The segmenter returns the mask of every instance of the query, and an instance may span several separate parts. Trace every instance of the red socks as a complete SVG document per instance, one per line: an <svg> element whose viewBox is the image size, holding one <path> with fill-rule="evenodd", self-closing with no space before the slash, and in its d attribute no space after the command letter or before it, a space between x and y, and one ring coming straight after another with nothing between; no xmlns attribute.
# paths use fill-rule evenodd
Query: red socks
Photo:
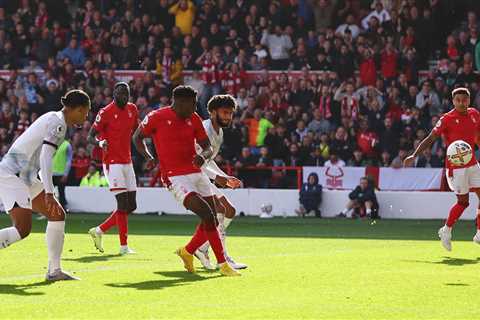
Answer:
<svg viewBox="0 0 480 320"><path fill-rule="evenodd" d="M127 245L128 231L128 214L127 212L118 210L116 215L117 219L116 218L117 223L120 241L120 243L123 247L123 245Z"/></svg>
<svg viewBox="0 0 480 320"><path fill-rule="evenodd" d="M461 205L457 203L451 208L446 224L447 226L451 228L462 214L466 208L466 206ZM478 217L477 215L477 227L478 225Z"/></svg>
<svg viewBox="0 0 480 320"><path fill-rule="evenodd" d="M185 248L188 253L192 254L202 245L208 240L216 257L218 263L222 263L225 262L224 249L217 229L214 224L206 224L202 223L197 226L195 233L192 238Z"/></svg>
<svg viewBox="0 0 480 320"><path fill-rule="evenodd" d="M214 224L206 224L205 227L205 232L208 240L216 257L218 264L222 263L226 261L225 258L223 245L220 238L217 228Z"/></svg>
<svg viewBox="0 0 480 320"><path fill-rule="evenodd" d="M207 237L202 223L198 224L195 232L189 243L187 244L185 248L187 252L193 255L197 249L207 241Z"/></svg>
<svg viewBox="0 0 480 320"><path fill-rule="evenodd" d="M104 233L117 224L117 219L116 217L118 210L112 212L112 213L99 227Z"/></svg>

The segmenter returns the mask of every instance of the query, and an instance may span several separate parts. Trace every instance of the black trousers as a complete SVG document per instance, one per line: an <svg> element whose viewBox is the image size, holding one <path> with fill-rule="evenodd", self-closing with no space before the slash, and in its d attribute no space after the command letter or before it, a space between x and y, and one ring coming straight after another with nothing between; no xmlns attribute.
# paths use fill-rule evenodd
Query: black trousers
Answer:
<svg viewBox="0 0 480 320"><path fill-rule="evenodd" d="M66 184L62 183L61 179L62 181L63 176L53 176L53 184L58 187L59 193L59 201L64 209L67 203L65 195L65 190Z"/></svg>

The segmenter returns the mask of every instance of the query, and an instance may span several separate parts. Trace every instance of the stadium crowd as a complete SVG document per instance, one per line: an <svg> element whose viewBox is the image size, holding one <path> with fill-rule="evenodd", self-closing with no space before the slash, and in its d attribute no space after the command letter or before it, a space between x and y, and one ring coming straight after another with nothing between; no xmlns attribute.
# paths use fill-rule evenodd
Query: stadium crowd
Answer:
<svg viewBox="0 0 480 320"><path fill-rule="evenodd" d="M458 85L467 85L472 93L472 105L480 106L480 93L476 71L480 70L479 22L474 1L408 0L291 0L266 1L236 0L81 1L77 0L13 1L0 0L0 69L10 70L10 77L0 80L0 156L6 152L12 141L43 113L59 109L59 98L69 88L82 88L92 97L93 113L83 127L73 131L70 140L74 151L71 182L78 184L87 173L92 160L99 159L99 150L86 146L86 136L97 111L112 100L112 88L116 80L116 70L145 70L145 75L131 81L132 102L136 103L142 117L152 110L169 104L172 87L181 83L190 84L199 91L199 113L206 118L205 106L211 94L230 93L236 97L239 106L231 129L225 132L225 144L218 162L239 171L247 186L287 187L293 184L285 173L262 168L272 166L324 165L326 161L353 166L401 166L402 161L436 123L442 113L450 109L450 90ZM419 167L443 167L445 149L439 141L414 164ZM138 176L153 175L144 170L141 157L134 155ZM258 167L257 171L244 170L245 167ZM247 71L256 71L255 76L248 75Z"/></svg>

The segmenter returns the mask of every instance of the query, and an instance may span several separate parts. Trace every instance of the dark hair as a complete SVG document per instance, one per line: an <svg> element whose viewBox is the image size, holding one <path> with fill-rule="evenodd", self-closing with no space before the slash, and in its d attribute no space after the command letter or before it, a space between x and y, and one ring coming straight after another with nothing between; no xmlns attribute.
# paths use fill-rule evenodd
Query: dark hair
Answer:
<svg viewBox="0 0 480 320"><path fill-rule="evenodd" d="M114 86L114 90L116 89L120 86L125 86L128 90L129 88L129 87L128 83L121 81L123 82L117 82Z"/></svg>
<svg viewBox="0 0 480 320"><path fill-rule="evenodd" d="M88 95L88 94L81 90L75 89L76 90L71 90L66 93L65 96L61 97L61 103L64 107L71 108L81 107L86 106L90 106L90 99Z"/></svg>
<svg viewBox="0 0 480 320"><path fill-rule="evenodd" d="M193 87L186 85L178 85L173 91L173 97L174 99L179 98L196 98L197 96L197 92Z"/></svg>
<svg viewBox="0 0 480 320"><path fill-rule="evenodd" d="M228 108L235 110L237 105L235 100L232 96L228 94L223 94L225 95L216 95L211 98L208 102L207 107L208 111L211 112L218 109L223 107Z"/></svg>

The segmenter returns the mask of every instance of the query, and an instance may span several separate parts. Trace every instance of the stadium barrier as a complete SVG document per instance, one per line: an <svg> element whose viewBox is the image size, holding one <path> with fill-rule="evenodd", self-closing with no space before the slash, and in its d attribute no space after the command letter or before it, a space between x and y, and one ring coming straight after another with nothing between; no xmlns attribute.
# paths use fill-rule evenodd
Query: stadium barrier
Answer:
<svg viewBox="0 0 480 320"><path fill-rule="evenodd" d="M409 219L442 219L446 217L449 209L456 200L454 193L450 192L384 191L378 191L377 196L380 207L380 214L382 218ZM241 212L249 216L257 216L262 213L261 206L272 205L272 215L282 217L295 216L295 211L298 207L298 190L274 189L246 189L226 190L224 192L237 209L237 215ZM116 207L115 199L107 188L71 187L66 187L66 194L71 212L106 213ZM187 210L182 207L165 188L139 188L137 195L138 208L136 213L143 214L149 213L188 214ZM348 200L348 190L325 190L323 194L323 201L321 206L322 216L327 217L333 217L343 209ZM470 194L470 205L462 216L462 219L473 219L476 215L477 200L475 195Z"/></svg>

